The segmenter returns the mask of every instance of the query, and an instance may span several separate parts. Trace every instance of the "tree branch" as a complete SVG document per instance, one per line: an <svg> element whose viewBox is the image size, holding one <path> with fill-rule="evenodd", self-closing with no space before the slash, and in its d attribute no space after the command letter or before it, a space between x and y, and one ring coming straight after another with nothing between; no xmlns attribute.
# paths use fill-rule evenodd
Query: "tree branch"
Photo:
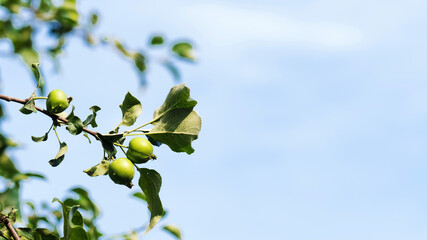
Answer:
<svg viewBox="0 0 427 240"><path fill-rule="evenodd" d="M35 106L36 110L48 116L54 121L60 121L66 124L68 121L67 119L63 118L51 113L44 109L39 107ZM24 99L15 98L0 94L0 99L4 100L8 102L15 102L24 105L30 100L29 98L24 100ZM99 140L99 138L97 136L97 132L90 130L86 128L83 128L83 131L95 137L95 139Z"/></svg>
<svg viewBox="0 0 427 240"><path fill-rule="evenodd" d="M10 222L9 221L6 216L1 216L0 223L3 223L6 227L14 239L15 240L20 240L20 239L17 233Z"/></svg>

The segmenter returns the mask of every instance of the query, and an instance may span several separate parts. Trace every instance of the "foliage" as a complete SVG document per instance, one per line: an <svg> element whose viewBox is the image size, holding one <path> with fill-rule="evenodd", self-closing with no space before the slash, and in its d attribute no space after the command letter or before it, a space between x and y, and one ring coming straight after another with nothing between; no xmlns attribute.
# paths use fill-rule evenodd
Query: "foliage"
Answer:
<svg viewBox="0 0 427 240"><path fill-rule="evenodd" d="M193 153L192 141L196 140L201 129L201 117L193 110L198 102L190 98L190 89L184 84L179 84L172 88L161 106L156 109L151 120L132 128L138 121L138 117L143 113L142 103L128 91L120 105L122 114L118 119L119 125L105 134L94 131L102 122L97 118L97 113L102 109L95 104L90 108L91 114L83 118L76 115L74 105L69 113L64 112L72 98L61 97L61 109L53 111L49 106L56 100L48 99L48 111L39 106L37 102L46 100L44 93L45 80L42 76L39 63L42 57L47 56L55 63L56 67L60 67L58 58L65 49L72 36L82 38L88 47L112 48L132 64L134 69L138 74L141 86L146 85L146 73L151 63L160 64L168 70L176 81L180 81L181 76L175 64L179 61L193 62L197 58L192 44L187 41L168 41L164 36L157 34L150 37L146 50L134 50L118 39L103 35L97 35L94 31L99 23L99 16L95 11L89 14L79 11L77 0L0 0L0 10L6 14L0 19L0 38L10 43L10 49L3 55L12 57L19 56L32 73L36 84L35 90L24 100L0 94L0 99L9 102L16 102L23 105L19 110L22 114L28 115L39 112L45 114L52 122L51 126L45 134L31 137L33 141L38 143L57 138L59 150L48 162L53 167L59 166L66 158L68 144L60 140L57 128L65 127L71 135L84 135L90 142L99 142L104 150L100 154L100 163L83 171L90 177L96 177L108 175L111 162L120 157L120 150L126 155L126 142L135 136L144 136L155 146L160 147L165 145L175 152ZM55 198L52 203L43 203L40 208L37 203L27 202L23 205L20 198L20 187L23 181L34 178L44 180L44 176L39 173L20 171L8 155L8 150L17 145L0 131L0 177L5 186L0 193L0 219L5 219L12 224L21 223L26 225L15 229L21 239L48 240L69 240L100 239L104 237L97 225L99 210L87 190L81 187L72 188L70 192L73 196L60 200ZM133 163L140 175L137 186L141 189L131 195L147 205L151 215L145 226L114 237L125 239L138 239L138 232L143 231L148 232L165 217L166 213L163 207L159 194L162 182L161 175L156 170L141 167ZM174 224L167 224L160 228L181 240L181 232ZM0 239L13 239L11 230L0 224ZM152 49L164 48L166 55L159 58L152 55ZM29 208L31 213L27 216L21 216L23 206ZM40 43L40 39L49 39L48 45ZM44 32L39 29L47 29L48 35L38 36ZM0 122L3 117L3 110L0 104ZM154 153L150 159L156 160ZM149 125L152 129L145 129Z"/></svg>

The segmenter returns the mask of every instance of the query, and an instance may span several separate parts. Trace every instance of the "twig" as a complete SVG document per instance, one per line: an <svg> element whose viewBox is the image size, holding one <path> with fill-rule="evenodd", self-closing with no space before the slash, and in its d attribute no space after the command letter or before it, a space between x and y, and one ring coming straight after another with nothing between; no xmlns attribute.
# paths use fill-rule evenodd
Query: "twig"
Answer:
<svg viewBox="0 0 427 240"><path fill-rule="evenodd" d="M36 110L50 117L52 120L57 121L59 120L60 121L66 124L68 121L67 119L63 118L51 113L46 110L39 107L35 106ZM8 102L14 102L19 103L24 105L31 99L22 99L11 97L5 95L1 95L0 93L0 99L4 100ZM86 132L94 137L98 140L100 139L97 136L97 132L90 130L86 128L83 128L83 131Z"/></svg>
<svg viewBox="0 0 427 240"><path fill-rule="evenodd" d="M17 233L10 222L9 221L6 216L1 216L0 221L0 223L3 223L6 227L14 239L15 240L20 240L20 239Z"/></svg>

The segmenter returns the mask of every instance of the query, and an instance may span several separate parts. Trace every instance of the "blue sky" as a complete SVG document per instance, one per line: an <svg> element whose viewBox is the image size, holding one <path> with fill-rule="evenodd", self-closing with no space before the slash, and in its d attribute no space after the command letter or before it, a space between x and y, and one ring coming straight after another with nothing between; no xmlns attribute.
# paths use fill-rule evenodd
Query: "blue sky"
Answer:
<svg viewBox="0 0 427 240"><path fill-rule="evenodd" d="M133 48L145 47L148 35L164 32L168 39L190 39L195 43L200 61L195 64L180 64L184 81L191 89L193 98L200 102L196 109L204 121L199 139L194 142L195 153L189 156L172 152L165 146L155 150L160 160L148 165L162 174L163 182L161 197L170 214L164 223L172 222L183 228L184 239L338 239L425 239L426 215L427 127L427 75L425 64L427 59L426 2L422 1L222 1L121 1L103 1L81 2L80 9L86 12L98 7L101 17L99 32L119 37ZM80 171L101 161L101 147L96 143L88 145L83 137L70 137L63 131L63 138L70 144L66 159L57 169L50 168L47 161L56 154L57 142L31 143L29 135L41 136L49 126L49 121L43 115L20 117L17 105L7 104L8 119L2 127L23 146L13 153L21 168L46 173L50 182L33 181L25 186L23 194L26 199L50 201L54 197L62 197L72 185L83 185L90 189L93 197L104 212L99 223L107 233L119 233L143 224L148 216L145 207L129 197L129 189L112 184L108 178L89 179ZM60 74L54 74L49 61L42 62L49 89L60 88L73 96L78 115L89 114L88 108L95 104L101 106L99 131L108 131L120 121L121 113L118 105L128 90L143 102L144 112L140 123L148 121L152 113L161 103L174 82L161 67L153 65L148 74L149 84L146 90L139 89L136 75L130 65L111 50L86 48L80 40L74 38L61 60L63 68ZM31 93L33 86L30 78L16 60L0 59L3 93L24 98L23 92ZM147 234L146 239L167 239L163 232L154 231ZM126 219L120 222L113 222L114 218Z"/></svg>

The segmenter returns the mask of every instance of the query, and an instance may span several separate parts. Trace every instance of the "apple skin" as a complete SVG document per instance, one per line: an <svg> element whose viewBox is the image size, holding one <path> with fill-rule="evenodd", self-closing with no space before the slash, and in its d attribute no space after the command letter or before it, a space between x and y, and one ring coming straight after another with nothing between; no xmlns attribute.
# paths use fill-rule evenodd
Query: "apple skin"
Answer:
<svg viewBox="0 0 427 240"><path fill-rule="evenodd" d="M141 137L134 137L129 143L129 147L126 153L127 158L132 161L132 162L137 164L144 163L151 159L155 159L155 157L153 154L153 147L151 143L145 138Z"/></svg>
<svg viewBox="0 0 427 240"><path fill-rule="evenodd" d="M51 113L56 114L60 113L67 109L69 105L68 99L66 95L63 91L58 89L54 89L49 93L46 101L46 105L47 111Z"/></svg>

